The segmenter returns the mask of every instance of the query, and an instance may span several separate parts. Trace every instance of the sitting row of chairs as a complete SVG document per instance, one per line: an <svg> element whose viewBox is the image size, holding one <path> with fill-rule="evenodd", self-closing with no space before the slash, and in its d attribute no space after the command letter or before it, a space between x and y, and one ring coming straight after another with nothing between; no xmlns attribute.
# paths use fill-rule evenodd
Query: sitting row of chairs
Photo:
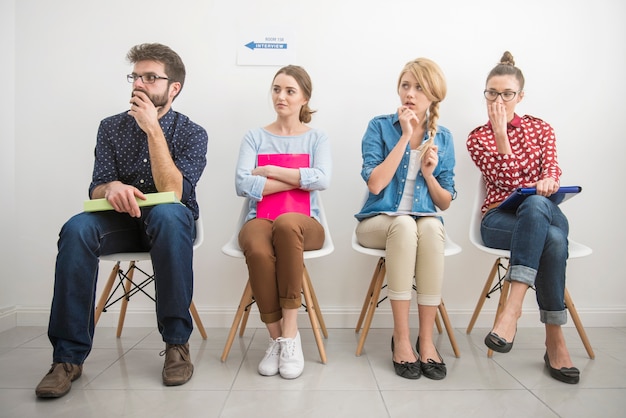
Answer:
<svg viewBox="0 0 626 418"><path fill-rule="evenodd" d="M116 262L96 306L95 321L97 323L102 312L115 303L121 300L121 305L116 336L121 337L128 300L135 294L142 293L155 300L144 288L154 281L154 275L141 270L137 265L137 261L150 261L150 253L118 253L99 257L103 260ZM509 265L510 252L487 247L483 244L480 233L480 207L484 199L484 186L481 178L478 188L480 192L475 196L474 213L470 223L470 240L478 249L496 257L479 298L466 333L471 332L485 301L493 292L500 291L500 296L496 317L496 321L508 295L509 283L503 279ZM354 232L352 238L352 248L360 253L375 256L378 260L367 291L355 332L361 332L356 351L357 356L361 355L376 309L385 298L380 299L380 294L385 285L385 250L367 248L359 245ZM325 364L327 359L322 336L328 339L328 333L313 285L305 265L302 282L303 304L308 314L320 357L321 362ZM221 357L221 361L226 361L238 329L240 338L244 333L251 308L255 301L249 282L247 281ZM326 236L322 249L304 252L304 261L329 255L335 250L322 203L320 197L321 220ZM596 358L569 292L565 288L565 304L568 309L585 348L590 358ZM460 358L460 353L443 300L438 308L439 315L435 318L438 332L442 333L442 320L455 356ZM245 258L238 245L237 232L222 248L222 252L230 257ZM587 256L593 252L590 248L574 241L569 240L569 259ZM190 311L197 327L204 340L208 337L196 308L192 300ZM446 236L445 257L461 253L461 247ZM197 235L193 247L195 251L202 243L204 238L202 221L200 217L196 222ZM245 201L238 221L236 231L243 225L248 206ZM145 276L141 282L134 281L133 274L136 269ZM128 262L130 267L124 272L120 267L120 262ZM492 350L488 350L488 357L492 356ZM122 296L116 296L119 288ZM497 283L492 285L497 275Z"/></svg>

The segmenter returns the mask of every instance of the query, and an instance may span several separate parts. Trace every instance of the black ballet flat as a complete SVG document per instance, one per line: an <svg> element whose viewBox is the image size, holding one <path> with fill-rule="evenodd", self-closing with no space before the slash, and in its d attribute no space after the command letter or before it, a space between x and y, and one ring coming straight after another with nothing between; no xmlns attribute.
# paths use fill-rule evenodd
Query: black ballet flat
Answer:
<svg viewBox="0 0 626 418"><path fill-rule="evenodd" d="M436 348L437 355L439 356L440 362L437 362L429 358L426 363L419 360L421 370L423 375L428 378L434 380L441 380L446 377L447 373L447 369L442 357ZM419 336L416 343L416 349L419 357Z"/></svg>
<svg viewBox="0 0 626 418"><path fill-rule="evenodd" d="M578 384L580 377L580 371L576 367L555 369L551 365L546 350L544 357L544 361L547 368L552 378L568 384Z"/></svg>
<svg viewBox="0 0 626 418"><path fill-rule="evenodd" d="M414 362L402 362L398 363L392 360L394 367L395 373L399 376L404 378L409 379L415 380L420 378L422 373L419 362L419 356L418 361ZM391 344L391 350L393 355L394 349L394 341L392 335Z"/></svg>
<svg viewBox="0 0 626 418"><path fill-rule="evenodd" d="M484 342L487 347L494 351L501 353L507 353L511 351L515 337L513 339L511 342L508 342L503 338L493 332L489 332L489 333L485 338Z"/></svg>

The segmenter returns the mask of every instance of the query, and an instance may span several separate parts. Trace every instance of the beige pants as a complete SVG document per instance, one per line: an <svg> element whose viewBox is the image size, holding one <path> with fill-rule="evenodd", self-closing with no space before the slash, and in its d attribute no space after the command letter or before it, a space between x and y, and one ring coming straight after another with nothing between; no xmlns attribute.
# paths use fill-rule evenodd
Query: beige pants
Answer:
<svg viewBox="0 0 626 418"><path fill-rule="evenodd" d="M418 305L435 306L440 305L444 266L445 232L442 222L437 217L423 217L416 219L409 216L390 216L382 214L361 221L356 230L357 240L361 245L366 247L386 250L386 261L388 292L388 297L392 300L410 300L414 277L417 291L417 301Z"/></svg>

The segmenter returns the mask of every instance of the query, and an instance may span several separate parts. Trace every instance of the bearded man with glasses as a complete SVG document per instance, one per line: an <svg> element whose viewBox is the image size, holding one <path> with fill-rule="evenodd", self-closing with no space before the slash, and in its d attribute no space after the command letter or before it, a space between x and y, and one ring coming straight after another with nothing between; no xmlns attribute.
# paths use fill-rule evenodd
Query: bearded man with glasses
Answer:
<svg viewBox="0 0 626 418"><path fill-rule="evenodd" d="M185 67L179 55L167 46L159 44L141 44L130 49L126 57L133 66L133 72L126 77L132 84L129 110L102 120L98 130L93 173L89 191L90 199L105 198L115 210L79 213L65 223L59 235L54 290L48 333L53 349L53 365L36 389L36 396L43 398L59 398L69 392L73 381L81 376L83 364L91 350L94 333L94 306L99 256L121 252L150 252L155 276L157 322L165 345L165 362L162 374L163 382L167 387L187 383L193 373L188 341L193 326L189 310L193 293L192 248L199 211L195 190L198 181L205 167L208 138L205 129L170 107L182 89L185 79ZM180 203L161 204L139 208L138 200L146 200L146 193L173 192Z"/></svg>

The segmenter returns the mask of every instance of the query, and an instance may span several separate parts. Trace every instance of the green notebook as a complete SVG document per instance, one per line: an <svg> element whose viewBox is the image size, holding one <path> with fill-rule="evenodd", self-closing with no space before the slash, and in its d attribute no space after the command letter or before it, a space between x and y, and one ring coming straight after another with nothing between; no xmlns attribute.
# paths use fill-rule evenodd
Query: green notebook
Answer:
<svg viewBox="0 0 626 418"><path fill-rule="evenodd" d="M159 192L157 193L149 193L145 194L146 200L136 199L139 207L150 206L167 203L181 203L176 197L175 192ZM84 201L84 212L90 212L112 210L114 209L109 202L104 198L94 199Z"/></svg>

